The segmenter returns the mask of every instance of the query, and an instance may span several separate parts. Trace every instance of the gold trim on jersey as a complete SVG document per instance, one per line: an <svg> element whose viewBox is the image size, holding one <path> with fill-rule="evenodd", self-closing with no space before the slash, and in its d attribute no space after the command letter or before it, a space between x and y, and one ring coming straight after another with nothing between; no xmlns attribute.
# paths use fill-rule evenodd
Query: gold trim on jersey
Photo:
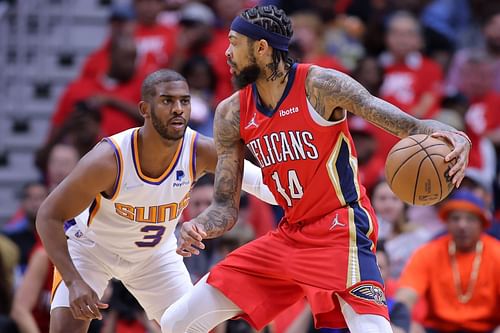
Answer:
<svg viewBox="0 0 500 333"><path fill-rule="evenodd" d="M343 133L341 133L345 140L347 144L349 152L349 162L351 166L353 173L353 179L358 199L358 203L360 207L365 213L367 217L369 224L369 229L365 236L369 237L373 231L373 222L370 215L366 209L362 205L360 199L361 199L361 195L358 176L359 175L357 159L352 152L352 148L349 140L345 137ZM371 249L372 251L374 247L374 243L372 241Z"/></svg>
<svg viewBox="0 0 500 333"><path fill-rule="evenodd" d="M178 145L175 153L169 165L166 169L162 174L162 175L156 178L152 178L147 176L143 174L140 162L138 150L139 150L138 139L139 128L133 132L133 158L135 162L137 172L139 177L143 180L150 182L158 183L163 181L169 174L174 167L177 161L183 144L184 138L181 139Z"/></svg>
<svg viewBox="0 0 500 333"><path fill-rule="evenodd" d="M63 280L61 275L57 269L57 268L54 267L53 280L51 292L51 299L50 301L52 304L53 300L53 299L57 290L57 289Z"/></svg>
<svg viewBox="0 0 500 333"><path fill-rule="evenodd" d="M192 162L196 163L196 158L195 154L196 154L195 148L194 148L197 136L197 133L193 133L190 144L190 148L191 148L190 152L189 165L189 169L190 179L192 183L196 180L195 177L196 177L195 172L195 166Z"/></svg>
<svg viewBox="0 0 500 333"><path fill-rule="evenodd" d="M115 190L112 196L109 200L113 200L117 197L120 190L124 171L123 155L121 151L120 147L116 141L111 137L107 137L115 147L116 150L118 154L119 161L117 161L119 164L117 179L116 187L115 185L114 188Z"/></svg>
<svg viewBox="0 0 500 333"><path fill-rule="evenodd" d="M92 204L91 207L92 209L91 209L88 221L87 226L90 226L92 223L100 207L101 197L101 196L99 193L95 198L94 200L95 204L93 208L92 208Z"/></svg>
<svg viewBox="0 0 500 333"><path fill-rule="evenodd" d="M357 242L357 228L355 222L354 209L348 205L348 209L349 237L349 247L348 268L347 272L346 289L357 283L361 280L360 274L358 253Z"/></svg>
<svg viewBox="0 0 500 333"><path fill-rule="evenodd" d="M338 158L339 153L341 145L345 136L341 132L329 158L326 163L327 171L333 186L339 200L342 206L346 206L346 203L341 187L339 176L336 169L335 164Z"/></svg>

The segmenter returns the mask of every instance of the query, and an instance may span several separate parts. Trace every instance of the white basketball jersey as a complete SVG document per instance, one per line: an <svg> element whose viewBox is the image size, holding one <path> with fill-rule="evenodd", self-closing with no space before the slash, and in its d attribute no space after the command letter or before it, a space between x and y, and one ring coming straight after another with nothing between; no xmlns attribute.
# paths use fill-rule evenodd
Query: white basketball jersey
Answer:
<svg viewBox="0 0 500 333"><path fill-rule="evenodd" d="M141 169L138 152L138 128L133 128L104 139L114 147L118 163L118 176L113 190L114 194L110 197L102 193L95 198L89 208L75 218L76 223L83 234L79 236L87 238L128 261L140 261L151 255L152 251L170 252L176 250L176 239L173 233L183 209L187 206L189 199L189 192L195 176L195 149L197 133L191 129L187 128L183 139L180 143L170 165L166 166L163 174L157 178L151 178L144 175Z"/></svg>

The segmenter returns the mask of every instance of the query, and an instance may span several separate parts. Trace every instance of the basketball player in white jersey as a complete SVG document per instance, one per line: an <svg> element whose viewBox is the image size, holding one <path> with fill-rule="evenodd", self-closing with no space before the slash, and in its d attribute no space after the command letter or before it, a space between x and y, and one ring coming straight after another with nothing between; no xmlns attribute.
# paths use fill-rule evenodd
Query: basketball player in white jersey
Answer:
<svg viewBox="0 0 500 333"><path fill-rule="evenodd" d="M37 218L36 225L47 252L56 267L51 314L50 332L86 332L92 319L101 319L100 309L107 308L100 300L110 278L119 279L137 299L151 319L158 321L168 306L193 287L181 257L176 252L176 239L173 233L182 211L188 204L190 188L194 181L206 172L214 172L218 160L212 139L204 137L187 127L190 114L190 98L188 84L181 75L171 70L160 70L148 76L142 84L142 100L139 104L139 110L145 121L142 127L128 130L104 139L81 160L74 170L50 195L41 206ZM248 163L245 167L246 190L270 202L274 202L272 195L262 183L260 169Z"/></svg>

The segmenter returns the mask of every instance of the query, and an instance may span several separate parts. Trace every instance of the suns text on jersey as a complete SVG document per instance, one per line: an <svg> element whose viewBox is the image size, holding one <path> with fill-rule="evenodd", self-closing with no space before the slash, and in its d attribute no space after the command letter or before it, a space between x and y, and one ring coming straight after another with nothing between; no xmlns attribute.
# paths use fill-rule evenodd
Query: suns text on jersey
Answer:
<svg viewBox="0 0 500 333"><path fill-rule="evenodd" d="M266 167L278 163L297 160L318 159L319 155L316 147L313 143L314 139L312 133L307 131L300 131L287 131L273 132L253 139L246 144L258 161L261 167Z"/></svg>
<svg viewBox="0 0 500 333"><path fill-rule="evenodd" d="M139 206L134 206L129 204L119 203L118 202L114 203L115 209L115 213L133 222L146 223L161 223L173 220L179 217L185 207L187 207L189 200L188 194L181 202L177 203L175 202L167 204L157 205L147 207Z"/></svg>

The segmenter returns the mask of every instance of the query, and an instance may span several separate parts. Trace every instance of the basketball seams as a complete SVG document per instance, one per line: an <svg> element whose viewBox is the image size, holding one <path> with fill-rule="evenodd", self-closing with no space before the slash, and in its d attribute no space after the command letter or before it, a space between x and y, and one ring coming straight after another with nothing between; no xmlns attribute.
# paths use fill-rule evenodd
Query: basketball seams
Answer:
<svg viewBox="0 0 500 333"><path fill-rule="evenodd" d="M421 148L420 150L416 152L410 156L400 164L396 170L395 170L391 179L389 185L392 186L393 181L400 169L410 160L417 154L421 152L422 150Z"/></svg>
<svg viewBox="0 0 500 333"><path fill-rule="evenodd" d="M419 142L417 141L413 138L410 139L413 139L415 142L415 144L408 146L402 147L390 152L389 156L393 154L394 153L398 152L405 149L414 147L418 145L420 144L418 143L422 143L430 136L426 136L423 140Z"/></svg>
<svg viewBox="0 0 500 333"><path fill-rule="evenodd" d="M398 150L391 151L387 158L393 154L397 152L401 151L407 148L415 147L416 146L420 146L421 149L415 152L398 166L398 167L394 172L392 177L390 180L389 185L392 186L393 181L399 171L404 165L405 164L417 154L421 152L422 150L425 151L426 155L429 156L429 155L426 150L428 148L444 145L446 145L445 143L441 143L433 144L427 147L423 147L422 144L425 141L431 136L427 135L426 135L423 140L419 141L417 140L413 137L410 136L406 138L408 138L414 141L415 143L414 145L402 147L397 149ZM442 190L440 187L441 195L442 197ZM436 169L436 172L439 176L439 174ZM441 181L440 182L440 186L442 186ZM435 168L434 163L433 166Z"/></svg>
<svg viewBox="0 0 500 333"><path fill-rule="evenodd" d="M424 156L421 160L418 167L417 172L415 179L414 190L412 202L413 205L415 205L415 201L416 193L418 185L419 176L421 167L424 162L428 157L429 156ZM422 150L425 150L423 147ZM414 156L413 154L412 158Z"/></svg>
<svg viewBox="0 0 500 333"><path fill-rule="evenodd" d="M423 147L419 142L419 144L422 148L427 156L426 158L429 158L430 161L433 167L438 179L440 187L439 186L440 192L440 196L439 198L441 199L443 195L443 190L442 186L443 186L441 179L440 174L431 156L436 155L443 156L439 154L429 154L426 149L432 147L432 146L427 147ZM419 174L422 163L421 163L418 170L417 175L417 181L418 179L418 174ZM415 199L416 187L414 190L414 194L413 203L415 203ZM437 146L441 144L435 144L437 145L433 145L433 146Z"/></svg>

